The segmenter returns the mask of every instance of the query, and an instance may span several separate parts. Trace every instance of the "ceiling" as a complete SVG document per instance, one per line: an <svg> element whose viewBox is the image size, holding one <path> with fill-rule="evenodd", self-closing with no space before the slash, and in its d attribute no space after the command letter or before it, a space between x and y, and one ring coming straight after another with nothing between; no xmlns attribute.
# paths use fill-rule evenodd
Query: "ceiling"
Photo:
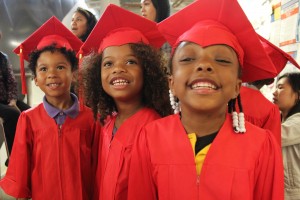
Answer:
<svg viewBox="0 0 300 200"><path fill-rule="evenodd" d="M0 50L6 53L9 57L15 72L19 72L19 57L13 53L13 49L15 48L39 27L49 18L54 15L66 25L70 24L70 17L78 5L82 6L83 4L90 9L94 10L96 15L100 16L104 9L100 7L104 7L111 3L117 4L126 9L134 12L140 15L140 0L46 0L39 1L35 0L0 0L0 29L3 33L3 37L0 41ZM191 3L194 0L170 0L171 5L171 14ZM69 21L64 21L68 14Z"/></svg>

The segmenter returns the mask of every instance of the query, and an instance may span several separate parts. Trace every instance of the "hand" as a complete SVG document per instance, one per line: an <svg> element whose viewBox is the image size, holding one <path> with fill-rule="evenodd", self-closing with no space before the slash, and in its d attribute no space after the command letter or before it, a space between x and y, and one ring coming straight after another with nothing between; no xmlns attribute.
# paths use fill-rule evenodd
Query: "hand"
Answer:
<svg viewBox="0 0 300 200"><path fill-rule="evenodd" d="M16 104L16 100L13 99L12 101L11 99L8 105L12 107L13 107L19 111L17 112L21 112L19 108L18 108Z"/></svg>

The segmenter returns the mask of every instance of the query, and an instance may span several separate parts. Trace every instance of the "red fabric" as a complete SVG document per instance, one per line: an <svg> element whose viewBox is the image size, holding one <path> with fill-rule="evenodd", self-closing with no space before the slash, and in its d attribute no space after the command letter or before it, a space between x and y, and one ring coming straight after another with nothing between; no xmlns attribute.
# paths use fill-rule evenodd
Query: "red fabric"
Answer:
<svg viewBox="0 0 300 200"><path fill-rule="evenodd" d="M98 156L99 164L97 169L96 180L96 191L94 199L117 200L127 200L127 190L129 167L131 155L132 146L137 134L141 129L144 125L161 117L153 110L148 108L144 108L139 111L135 114L126 120L117 131L113 139L112 138L112 133L114 126L116 116L108 119L102 130L101 135L100 149L101 155ZM100 191L100 197L99 194L99 189Z"/></svg>
<svg viewBox="0 0 300 200"><path fill-rule="evenodd" d="M177 40L174 46L177 47L181 41L189 41L198 44L202 47L206 47L208 46L222 44L230 46L236 53L238 55L239 63L243 64L244 62L244 53L243 49L240 45L236 36L226 27L220 23L216 21L210 20L205 20L195 24L194 26L180 36Z"/></svg>
<svg viewBox="0 0 300 200"><path fill-rule="evenodd" d="M26 95L27 93L27 87L25 74L24 61L23 47L21 44L20 49L20 55L19 53L20 59L20 66L21 78L22 90L22 94Z"/></svg>
<svg viewBox="0 0 300 200"><path fill-rule="evenodd" d="M264 129L267 129L271 131L275 137L279 145L281 146L281 121L280 112L278 107L263 96L260 91L245 87L242 86L240 92L243 109L245 115L245 119L255 125L260 127Z"/></svg>
<svg viewBox="0 0 300 200"><path fill-rule="evenodd" d="M63 48L63 47L67 49L68 50L73 50L71 45L67 39L62 36L58 35L50 35L43 37L39 43L37 45L36 49L40 50L41 49L51 45L54 43L56 43L56 48Z"/></svg>
<svg viewBox="0 0 300 200"><path fill-rule="evenodd" d="M244 58L237 46L233 47L239 56L239 61L244 61L240 64L243 69L242 77L241 77L244 82L252 82L252 81L275 77L277 75L277 71L271 60L267 55L260 41L260 39L239 4L237 0L198 0L190 4L158 24L158 28L174 50L179 41L188 41L195 42L201 46L215 45L217 41L220 44L225 44L232 43L232 37L226 37L230 34L223 35L224 31L220 31L221 26L224 26L223 30L228 29L236 38L244 53ZM219 39L216 34L216 27L214 24L208 25L207 20L219 23L218 30ZM203 23L200 35L196 33L201 29L199 25ZM191 33L191 35L185 35L184 38L180 38L184 34L188 34ZM215 26L212 30L211 26ZM195 29L192 32L191 29Z"/></svg>
<svg viewBox="0 0 300 200"><path fill-rule="evenodd" d="M31 198L34 200L72 200L91 200L94 173L93 160L93 153L95 132L94 130L95 126L91 110L87 108L83 111L74 119L67 117L60 131L54 119L50 118L46 112L42 104L34 108L22 113L19 119L11 157L8 169L5 177L1 180L0 185L7 194L17 198Z"/></svg>
<svg viewBox="0 0 300 200"><path fill-rule="evenodd" d="M244 135L233 132L231 116L229 114L226 120L212 144L204 161L203 167L200 176L197 176L193 149L178 115L171 115L171 116L155 121L144 128L142 132L138 135L132 154L128 187L128 199L155 200L157 199L162 200L214 200L218 199L227 200L283 200L283 193L284 189L283 178L283 167L281 155L281 149L270 132L259 128L249 123L245 123L247 131Z"/></svg>
<svg viewBox="0 0 300 200"><path fill-rule="evenodd" d="M126 27L122 28L116 29L111 32L107 34L107 36L103 38L102 42L98 50L99 54L100 53L106 48L110 46L119 46L130 43L140 43L149 44L149 42L147 38L139 31L135 29Z"/></svg>
<svg viewBox="0 0 300 200"><path fill-rule="evenodd" d="M14 49L15 54L19 54L21 45L23 47L23 51L24 59L29 62L29 55L33 50L42 48L55 42L57 43L59 47L66 47L67 49L71 49L75 51L77 53L82 45L82 41L71 32L65 25L61 23L61 21L54 16L53 16L48 20L40 27L34 32L24 41L18 47Z"/></svg>
<svg viewBox="0 0 300 200"><path fill-rule="evenodd" d="M101 51L109 46L119 46L124 44L133 43L138 43L143 42L157 48L159 48L165 43L165 39L158 29L155 22L149 20L143 17L125 9L113 4L109 4L106 8L98 22L89 36L82 46L83 55L87 55L92 51Z"/></svg>

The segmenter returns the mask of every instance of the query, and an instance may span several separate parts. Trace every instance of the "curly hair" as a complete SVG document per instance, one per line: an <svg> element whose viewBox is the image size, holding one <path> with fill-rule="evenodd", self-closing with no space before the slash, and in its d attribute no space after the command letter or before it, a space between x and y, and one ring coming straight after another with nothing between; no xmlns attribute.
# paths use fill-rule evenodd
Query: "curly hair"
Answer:
<svg viewBox="0 0 300 200"><path fill-rule="evenodd" d="M81 41L85 42L85 41L93 29L97 22L97 20L94 14L87 10L80 7L78 7L74 13L78 12L79 13L83 15L87 20L87 29L86 33L82 36L80 38Z"/></svg>
<svg viewBox="0 0 300 200"><path fill-rule="evenodd" d="M34 77L36 77L36 73L37 61L40 56L43 52L45 52L49 51L53 53L55 52L59 52L64 55L65 55L66 59L71 63L71 68L72 72L76 71L78 68L78 60L74 51L72 50L68 50L64 47L58 48L56 43L52 43L54 44L45 47L41 49L37 49L33 51L29 54L29 62L28 69L29 67Z"/></svg>
<svg viewBox="0 0 300 200"><path fill-rule="evenodd" d="M142 90L142 102L144 106L156 110L162 117L171 114L171 108L168 95L168 85L165 62L160 52L152 47L142 43L137 44L130 44L131 49L139 60L140 60L143 71L144 84ZM93 53L86 57L85 57L82 63L82 71L84 90L87 105L91 107L93 111L95 120L100 113L100 120L103 124L107 117L117 110L114 99L105 92L102 86L101 79L101 70L102 54Z"/></svg>

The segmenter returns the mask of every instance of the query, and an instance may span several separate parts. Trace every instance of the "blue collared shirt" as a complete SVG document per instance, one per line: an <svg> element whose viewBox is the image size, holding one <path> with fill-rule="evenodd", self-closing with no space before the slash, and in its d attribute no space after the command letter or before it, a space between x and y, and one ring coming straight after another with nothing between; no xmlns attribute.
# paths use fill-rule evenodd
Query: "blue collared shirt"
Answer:
<svg viewBox="0 0 300 200"><path fill-rule="evenodd" d="M55 120L58 125L62 125L65 121L67 116L68 116L74 119L75 118L76 118L79 113L79 105L78 98L72 93L71 92L71 97L74 101L73 105L68 109L66 110L61 110L49 104L44 96L43 100L43 104L46 111L51 118L55 119Z"/></svg>

